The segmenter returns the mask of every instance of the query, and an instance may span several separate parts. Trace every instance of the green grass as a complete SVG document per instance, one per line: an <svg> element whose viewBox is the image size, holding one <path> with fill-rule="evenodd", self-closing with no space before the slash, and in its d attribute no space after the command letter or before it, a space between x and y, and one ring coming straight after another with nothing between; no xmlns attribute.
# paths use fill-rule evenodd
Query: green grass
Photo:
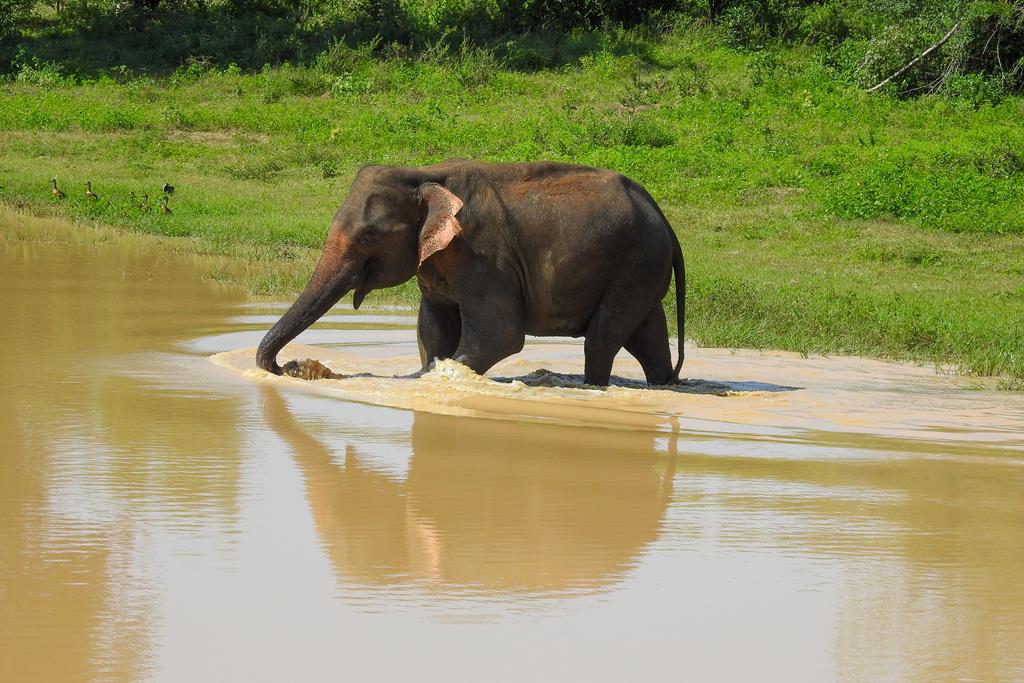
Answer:
<svg viewBox="0 0 1024 683"><path fill-rule="evenodd" d="M512 69L487 52L384 59L359 50L330 54L313 67L277 67L255 73L190 66L164 78L135 77L122 73L90 80L68 79L50 65L36 64L0 86L0 180L2 201L36 212L73 217L159 235L188 236L202 253L234 253L270 261L300 259L303 267L236 277L254 294L290 294L302 285L331 218L357 168L364 163L422 164L454 156L501 161L556 159L618 169L645 185L664 208L686 250L690 290L688 334L701 344L872 355L949 365L971 374L1001 376L1007 389L1024 384L1024 126L1024 100L1010 97L995 106L933 96L910 101L866 94L843 83L807 50L747 54L724 47L714 33L682 31L624 49L598 49L563 67L529 72ZM157 195L165 180L177 186L172 215L141 211L127 193ZM70 199L54 203L47 181L57 175ZM413 301L411 282L386 296ZM86 179L102 197L94 204L83 197Z"/></svg>

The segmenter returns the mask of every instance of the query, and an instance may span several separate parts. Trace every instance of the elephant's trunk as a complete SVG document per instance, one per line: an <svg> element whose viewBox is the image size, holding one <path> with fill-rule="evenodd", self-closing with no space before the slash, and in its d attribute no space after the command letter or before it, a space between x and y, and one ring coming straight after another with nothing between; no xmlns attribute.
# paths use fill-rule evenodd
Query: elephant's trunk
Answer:
<svg viewBox="0 0 1024 683"><path fill-rule="evenodd" d="M282 369L277 363L276 358L281 349L320 318L342 297L353 287L358 287L362 280L362 274L338 273L336 265L337 261L335 254L325 253L321 258L309 282L298 298L274 326L269 330L260 343L256 355L256 363L261 369L278 375L282 374Z"/></svg>
<svg viewBox="0 0 1024 683"><path fill-rule="evenodd" d="M280 350L327 312L339 299L347 293L347 287L336 293L329 291L318 291L311 286L307 287L295 302L274 326L269 330L260 343L256 355L257 366L269 372L280 375L283 371L275 359Z"/></svg>

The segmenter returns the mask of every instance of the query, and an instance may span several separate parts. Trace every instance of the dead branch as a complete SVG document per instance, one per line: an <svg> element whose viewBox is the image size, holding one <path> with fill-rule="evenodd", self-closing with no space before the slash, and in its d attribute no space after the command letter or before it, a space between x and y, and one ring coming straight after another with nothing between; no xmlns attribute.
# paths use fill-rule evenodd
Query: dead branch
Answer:
<svg viewBox="0 0 1024 683"><path fill-rule="evenodd" d="M959 28L961 22L957 21L945 36L928 48L918 56L909 62L893 74L874 86L865 91L869 93L874 92L900 76L926 57L946 43L956 32Z"/></svg>

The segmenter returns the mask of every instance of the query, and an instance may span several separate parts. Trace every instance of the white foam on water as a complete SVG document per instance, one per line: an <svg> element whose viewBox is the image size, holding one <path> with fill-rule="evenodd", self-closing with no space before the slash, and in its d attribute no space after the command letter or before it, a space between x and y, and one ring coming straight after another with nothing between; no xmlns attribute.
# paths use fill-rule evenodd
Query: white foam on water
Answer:
<svg viewBox="0 0 1024 683"><path fill-rule="evenodd" d="M590 387L583 382L582 349L578 344L538 344L499 364L485 377L452 360L438 361L430 371L418 377L407 377L419 369L418 357L366 357L364 342L359 355L336 349L292 344L281 353L280 361L315 357L336 373L355 376L339 379L308 381L271 375L254 367L254 349L247 348L215 355L212 361L249 378L354 401L446 414L469 414L496 418L544 420L608 428L631 428L780 438L820 432L957 446L961 452L973 445L996 446L1024 454L1024 393L979 389L971 379L939 374L932 368L852 357L805 357L791 353L699 349L689 353L686 369L693 377L673 387L648 387L632 358L618 358L611 387Z"/></svg>

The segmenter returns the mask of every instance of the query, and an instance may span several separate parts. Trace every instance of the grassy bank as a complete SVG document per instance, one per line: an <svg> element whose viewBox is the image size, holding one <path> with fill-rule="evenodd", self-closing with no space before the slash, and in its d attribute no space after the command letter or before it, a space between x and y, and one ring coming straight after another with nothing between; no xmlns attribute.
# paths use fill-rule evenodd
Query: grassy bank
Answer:
<svg viewBox="0 0 1024 683"><path fill-rule="evenodd" d="M646 185L671 219L689 260L689 335L702 344L874 355L953 365L968 373L1003 376L1006 388L1024 383L1024 132L1024 100L1012 97L993 105L979 100L930 97L909 101L869 94L836 78L827 62L801 49L746 53L727 48L713 31L678 31L652 39L609 33L567 66L534 71L515 70L487 51L391 58L338 45L311 66L269 68L254 74L193 64L160 78L118 73L93 79L67 78L49 64L30 64L0 89L0 198L9 205L156 234L189 237L204 253L244 252L244 257L302 264L251 275L224 273L257 294L289 294L302 286L334 209L361 163L420 164L455 156L506 161L557 159L614 168ZM153 207L164 181L176 185L171 214L140 210L138 197L148 191ZM56 174L69 199L52 199L48 179ZM414 289L409 283L386 295L410 301ZM101 198L95 203L84 198L87 179Z"/></svg>

